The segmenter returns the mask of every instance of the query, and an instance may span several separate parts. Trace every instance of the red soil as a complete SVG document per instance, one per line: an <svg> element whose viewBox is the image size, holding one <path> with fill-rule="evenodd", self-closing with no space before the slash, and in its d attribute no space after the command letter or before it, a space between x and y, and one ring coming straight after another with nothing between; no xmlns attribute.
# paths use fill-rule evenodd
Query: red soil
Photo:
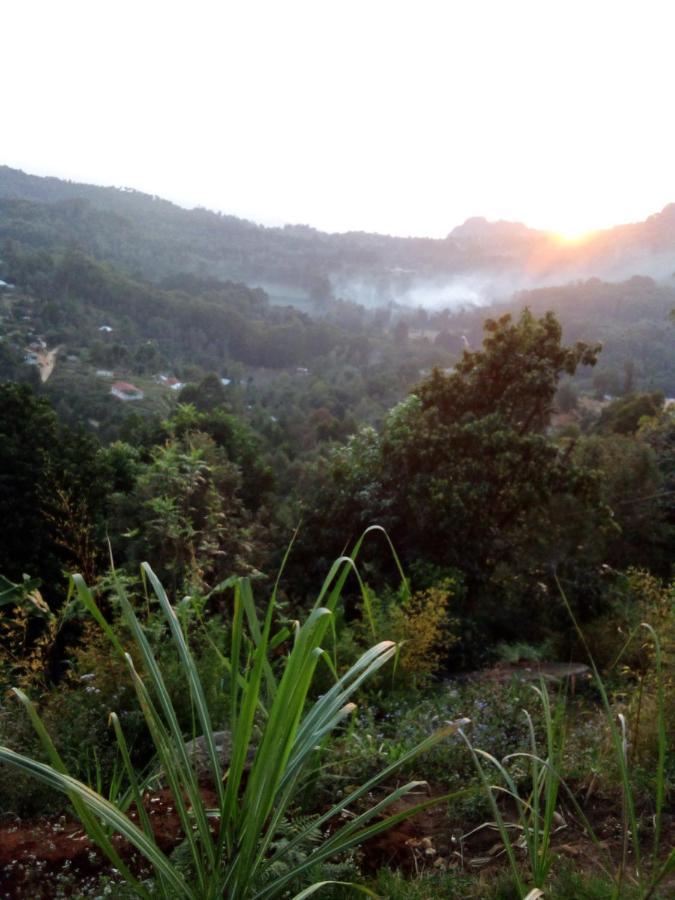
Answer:
<svg viewBox="0 0 675 900"><path fill-rule="evenodd" d="M62 816L29 822L18 821L0 826L0 900L39 900L55 896L58 888L57 879L74 877L77 883L107 872L114 873L107 860L88 838L80 824ZM183 832L171 793L167 790L159 790L147 796L144 805L148 812L157 843L164 852L169 852L182 840ZM134 848L121 838L115 837L114 842L121 855L133 870L140 873L142 869ZM208 806L216 804L216 795L204 788L202 794ZM139 818L133 807L128 816L135 823Z"/></svg>

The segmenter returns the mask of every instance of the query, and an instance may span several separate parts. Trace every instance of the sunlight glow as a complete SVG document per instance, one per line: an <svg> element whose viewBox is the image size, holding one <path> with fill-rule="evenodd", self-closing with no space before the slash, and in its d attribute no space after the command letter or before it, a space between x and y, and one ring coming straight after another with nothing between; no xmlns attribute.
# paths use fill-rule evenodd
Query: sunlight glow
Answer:
<svg viewBox="0 0 675 900"><path fill-rule="evenodd" d="M597 229L592 229L580 227L571 226L556 230L552 233L558 243L569 245L579 245L587 242L597 233Z"/></svg>

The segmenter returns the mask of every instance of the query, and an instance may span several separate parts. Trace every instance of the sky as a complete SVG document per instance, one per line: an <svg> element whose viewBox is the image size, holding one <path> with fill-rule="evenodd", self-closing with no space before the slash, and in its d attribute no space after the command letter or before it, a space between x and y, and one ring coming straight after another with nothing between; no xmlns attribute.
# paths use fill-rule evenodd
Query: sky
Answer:
<svg viewBox="0 0 675 900"><path fill-rule="evenodd" d="M675 199L675 129L672 51L675 5L669 0L583 0L357 0L219 0L133 0L1 0L0 24L3 88L0 94L0 162L32 173L140 189L188 206L204 206L267 224L300 223L331 231L362 230L394 234L442 236L470 216L515 220L573 237L597 228L642 219Z"/></svg>

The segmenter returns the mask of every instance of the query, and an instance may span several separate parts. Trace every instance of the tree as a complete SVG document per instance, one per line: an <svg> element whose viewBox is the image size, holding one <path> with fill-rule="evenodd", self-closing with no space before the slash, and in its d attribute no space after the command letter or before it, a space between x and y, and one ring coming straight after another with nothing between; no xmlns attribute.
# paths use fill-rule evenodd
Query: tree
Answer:
<svg viewBox="0 0 675 900"><path fill-rule="evenodd" d="M606 532L603 540L597 542L602 546L603 562L621 570L628 565L647 567L667 577L671 563L672 529L668 528L666 510L672 507L672 495L668 495L667 483L659 468L657 455L647 441L624 434L593 435L581 441L575 449L575 460L581 466L601 473L600 486L602 502L612 511L613 530Z"/></svg>
<svg viewBox="0 0 675 900"><path fill-rule="evenodd" d="M5 525L0 543L0 573L17 582L24 573L43 579L47 598L53 603L58 595L62 569L67 566L94 576L98 556L103 547L104 512L109 485L108 470L100 456L96 442L81 431L60 426L51 405L24 385L0 382L0 519Z"/></svg>
<svg viewBox="0 0 675 900"><path fill-rule="evenodd" d="M559 411L563 413L568 413L578 408L578 394L574 387L570 381L564 381L559 387L556 396L556 406Z"/></svg>
<svg viewBox="0 0 675 900"><path fill-rule="evenodd" d="M148 558L155 559L158 571L176 593L207 589L233 573L249 571L253 547L250 530L251 524L239 496L240 472L208 435L193 430L154 448L149 463L137 465L134 489L128 494L117 494L113 503L115 508L114 549L121 559L133 564Z"/></svg>
<svg viewBox="0 0 675 900"><path fill-rule="evenodd" d="M217 408L225 406L227 402L227 392L220 379L216 374L211 373L203 378L198 385L189 385L182 389L180 396L181 403L194 405L199 412L210 412Z"/></svg>
<svg viewBox="0 0 675 900"><path fill-rule="evenodd" d="M653 393L629 394L610 403L602 412L595 429L598 433L635 434L638 430L642 418L651 418L660 414L664 406L664 395L660 392Z"/></svg>
<svg viewBox="0 0 675 900"><path fill-rule="evenodd" d="M526 310L515 324L509 316L486 321L483 349L465 354L449 376L436 369L409 398L391 411L380 436L369 428L333 455L328 486L320 487L305 527L315 549L326 532L334 542L324 559L370 523L383 524L408 563L423 559L438 566L457 568L465 573L474 612L481 606L494 625L504 626L504 618L516 616L532 585L572 555L600 514L596 482L591 473L574 464L570 445L555 443L546 433L560 376L573 375L579 365L593 365L600 347L579 343L572 347L562 345L560 325L551 313L537 320ZM502 600L509 595L508 613Z"/></svg>

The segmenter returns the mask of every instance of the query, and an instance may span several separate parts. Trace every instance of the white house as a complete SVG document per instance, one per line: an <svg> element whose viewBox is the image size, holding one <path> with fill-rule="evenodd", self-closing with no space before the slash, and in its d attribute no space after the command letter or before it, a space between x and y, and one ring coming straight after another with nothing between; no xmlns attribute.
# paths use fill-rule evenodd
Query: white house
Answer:
<svg viewBox="0 0 675 900"><path fill-rule="evenodd" d="M144 397L144 392L132 384L120 381L113 384L111 388L111 394L124 401L142 400Z"/></svg>
<svg viewBox="0 0 675 900"><path fill-rule="evenodd" d="M185 387L185 384L174 377L165 374L161 374L155 377L156 382L168 387L174 391L178 391Z"/></svg>

